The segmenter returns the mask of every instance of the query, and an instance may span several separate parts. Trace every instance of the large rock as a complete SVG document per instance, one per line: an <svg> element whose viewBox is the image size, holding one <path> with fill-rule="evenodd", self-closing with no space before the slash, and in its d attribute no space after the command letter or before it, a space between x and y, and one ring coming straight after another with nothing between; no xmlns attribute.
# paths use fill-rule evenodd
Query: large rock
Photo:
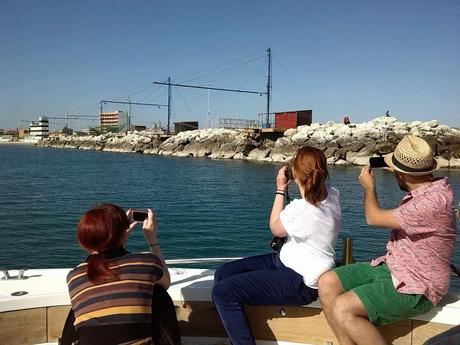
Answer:
<svg viewBox="0 0 460 345"><path fill-rule="evenodd" d="M262 149L255 148L249 153L248 158L248 159L253 160L264 160L269 156L270 152L270 150L268 149Z"/></svg>
<svg viewBox="0 0 460 345"><path fill-rule="evenodd" d="M456 144L449 146L450 157L451 156L453 158L460 158L460 144Z"/></svg>
<svg viewBox="0 0 460 345"><path fill-rule="evenodd" d="M373 141L369 142L367 142L365 146L359 150L358 155L362 157L368 156L372 156L376 151L375 149L376 145L377 144Z"/></svg>
<svg viewBox="0 0 460 345"><path fill-rule="evenodd" d="M287 156L285 154L278 152L272 152L270 157L273 162L278 162L280 163L289 161L289 160L293 157Z"/></svg>
<svg viewBox="0 0 460 345"><path fill-rule="evenodd" d="M286 137L282 137L278 139L277 140L274 146L276 148L280 148L284 147L288 145L291 145L293 142L290 138Z"/></svg>
<svg viewBox="0 0 460 345"><path fill-rule="evenodd" d="M332 147L328 147L324 152L324 153L327 159L328 158L335 157L335 153L340 149L336 146L330 146Z"/></svg>
<svg viewBox="0 0 460 345"><path fill-rule="evenodd" d="M442 157L437 157L436 159L438 167L441 168L448 168L450 164L449 160L446 159Z"/></svg>
<svg viewBox="0 0 460 345"><path fill-rule="evenodd" d="M449 167L451 168L455 168L459 169L460 167L460 158L451 158L449 161Z"/></svg>
<svg viewBox="0 0 460 345"><path fill-rule="evenodd" d="M389 142L379 142L381 143L377 143L375 147L375 153L379 154L380 155L387 154L393 152L396 146L396 144Z"/></svg>
<svg viewBox="0 0 460 345"><path fill-rule="evenodd" d="M272 149L271 148L272 153L278 153L284 155L288 157L293 157L299 148L299 146L295 145L289 145L282 147L278 148L276 147Z"/></svg>
<svg viewBox="0 0 460 345"><path fill-rule="evenodd" d="M407 124L407 125L410 129L420 126L420 124L423 122L419 121L413 121Z"/></svg>
<svg viewBox="0 0 460 345"><path fill-rule="evenodd" d="M343 159L337 159L339 160L335 161L334 165L339 166L347 166L352 164Z"/></svg>
<svg viewBox="0 0 460 345"><path fill-rule="evenodd" d="M297 133L298 131L298 129L296 128L290 128L292 129L288 129L284 132L284 136L287 137L291 137Z"/></svg>
<svg viewBox="0 0 460 345"><path fill-rule="evenodd" d="M153 148L149 149L144 150L144 152L142 153L147 154L154 155L158 155L159 151L159 148Z"/></svg>
<svg viewBox="0 0 460 345"><path fill-rule="evenodd" d="M430 120L432 121L427 121L420 124L419 127L425 128L423 127L430 128L437 127L438 125L438 121L436 120Z"/></svg>
<svg viewBox="0 0 460 345"><path fill-rule="evenodd" d="M338 159L333 156L328 158L327 159L327 164L330 165L334 165L335 163Z"/></svg>
<svg viewBox="0 0 460 345"><path fill-rule="evenodd" d="M236 154L235 155L233 158L234 159L244 160L248 158L242 154L244 153L240 152Z"/></svg>
<svg viewBox="0 0 460 345"><path fill-rule="evenodd" d="M455 128L453 128L448 131L443 132L443 133L439 138L438 136L438 141L442 143L453 144L460 144L460 130Z"/></svg>
<svg viewBox="0 0 460 345"><path fill-rule="evenodd" d="M367 165L369 161L370 156L359 156L359 153L349 151L346 155L346 161L350 163L351 164L361 166Z"/></svg>
<svg viewBox="0 0 460 345"><path fill-rule="evenodd" d="M331 141L336 144L340 147L344 147L348 146L352 144L357 141L353 138L353 137L346 134L343 134Z"/></svg>
<svg viewBox="0 0 460 345"><path fill-rule="evenodd" d="M300 146L301 146L308 142L310 138L310 137L307 133L299 132L298 132L291 137L291 140L296 144Z"/></svg>

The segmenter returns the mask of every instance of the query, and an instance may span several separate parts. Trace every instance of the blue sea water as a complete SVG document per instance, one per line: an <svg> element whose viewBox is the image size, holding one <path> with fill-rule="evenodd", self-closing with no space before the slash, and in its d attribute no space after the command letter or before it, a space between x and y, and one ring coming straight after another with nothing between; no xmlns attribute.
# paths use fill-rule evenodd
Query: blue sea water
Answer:
<svg viewBox="0 0 460 345"><path fill-rule="evenodd" d="M112 202L127 208L152 208L157 215L159 239L167 259L247 256L269 251L268 244L271 238L268 223L275 187L274 180L279 165L232 160L193 159L118 153L40 148L24 145L1 144L0 152L0 269L73 267L87 256L76 241L75 229L79 218L84 211L101 202ZM362 191L357 179L359 167L330 167L330 184L340 189L343 221L340 237L347 236L353 238L353 254L358 261L368 260L383 253L389 234L388 230L369 227L365 223L362 206ZM397 187L392 174L377 170L375 174L378 184L377 190L381 207L395 207L403 194ZM128 249L138 251L147 249L140 230L136 229L128 240ZM457 201L460 197L460 170L440 172L449 177ZM460 239L458 239L453 262L460 268ZM452 278L452 289L460 292L460 278ZM337 256L341 257L341 240L337 246ZM291 187L292 196L296 195L295 189Z"/></svg>

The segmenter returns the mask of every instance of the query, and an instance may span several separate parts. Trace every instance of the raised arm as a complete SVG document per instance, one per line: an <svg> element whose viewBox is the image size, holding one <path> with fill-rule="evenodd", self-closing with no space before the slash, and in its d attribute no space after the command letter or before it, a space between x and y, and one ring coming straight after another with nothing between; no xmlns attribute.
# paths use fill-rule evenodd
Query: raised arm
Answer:
<svg viewBox="0 0 460 345"><path fill-rule="evenodd" d="M359 180L364 190L364 211L367 224L369 225L393 229L401 229L401 226L394 216L392 209L384 209L379 206L376 193L375 184L375 178L372 169L366 166L361 169Z"/></svg>
<svg viewBox="0 0 460 345"><path fill-rule="evenodd" d="M155 216L152 210L148 208L148 217L144 220L142 228L143 233L144 237L147 242L149 246L150 251L157 256L161 261L164 273L162 278L155 283L161 285L166 289L168 289L170 285L170 275L158 242L157 235L157 225Z"/></svg>
<svg viewBox="0 0 460 345"><path fill-rule="evenodd" d="M279 237L283 237L287 235L287 233L280 219L280 214L283 209L284 205L284 198L286 191L288 183L285 173L286 168L284 165L278 172L276 180L276 189L277 189L273 203L270 219L269 223L271 231L273 235Z"/></svg>

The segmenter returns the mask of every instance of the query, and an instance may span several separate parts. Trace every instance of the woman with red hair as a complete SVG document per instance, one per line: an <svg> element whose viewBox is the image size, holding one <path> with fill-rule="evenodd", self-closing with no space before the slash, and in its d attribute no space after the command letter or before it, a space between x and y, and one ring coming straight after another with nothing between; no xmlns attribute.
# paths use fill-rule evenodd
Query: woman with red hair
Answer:
<svg viewBox="0 0 460 345"><path fill-rule="evenodd" d="M103 204L84 213L77 226L77 237L80 244L89 254L86 260L68 273L67 280L72 308L64 328L61 344L70 344L78 340L78 345L108 344L143 344L180 344L180 338L173 304L166 291L170 284L170 276L157 240L157 227L154 213L149 208L146 219L141 223L144 237L151 252L139 253L130 253L124 248L128 235L138 222L131 221L133 211L126 212L114 204ZM165 323L165 319L169 319L169 329ZM168 332L168 338L161 333ZM167 342L161 341L166 338L171 340Z"/></svg>
<svg viewBox="0 0 460 345"><path fill-rule="evenodd" d="M328 175L326 157L322 151L313 147L306 146L299 149L291 162L290 167L282 167L278 172L276 179L276 190L269 223L272 234L277 237L285 237L285 242L280 252L250 257L224 264L216 270L214 278L213 299L228 335L233 345L255 345L254 339L243 308L244 304L255 305L306 305L318 299L317 280L320 275L334 267L335 246L340 226L341 214L338 190L325 184ZM301 198L294 200L284 208L284 201L288 184L292 178L300 191ZM292 177L288 172L292 169Z"/></svg>

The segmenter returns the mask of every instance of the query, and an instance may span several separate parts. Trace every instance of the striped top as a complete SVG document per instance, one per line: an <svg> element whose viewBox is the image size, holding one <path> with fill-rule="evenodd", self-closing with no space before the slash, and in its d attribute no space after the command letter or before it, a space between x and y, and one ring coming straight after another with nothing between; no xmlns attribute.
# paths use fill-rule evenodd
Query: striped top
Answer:
<svg viewBox="0 0 460 345"><path fill-rule="evenodd" d="M108 262L110 268L119 274L119 280L96 285L89 280L86 272L87 268L86 262L79 265L69 272L67 279L72 308L75 315L75 326L77 330L85 326L101 326L127 324L151 323L153 284L164 275L160 259L152 253L143 253L131 254L123 248L118 248L102 254Z"/></svg>

